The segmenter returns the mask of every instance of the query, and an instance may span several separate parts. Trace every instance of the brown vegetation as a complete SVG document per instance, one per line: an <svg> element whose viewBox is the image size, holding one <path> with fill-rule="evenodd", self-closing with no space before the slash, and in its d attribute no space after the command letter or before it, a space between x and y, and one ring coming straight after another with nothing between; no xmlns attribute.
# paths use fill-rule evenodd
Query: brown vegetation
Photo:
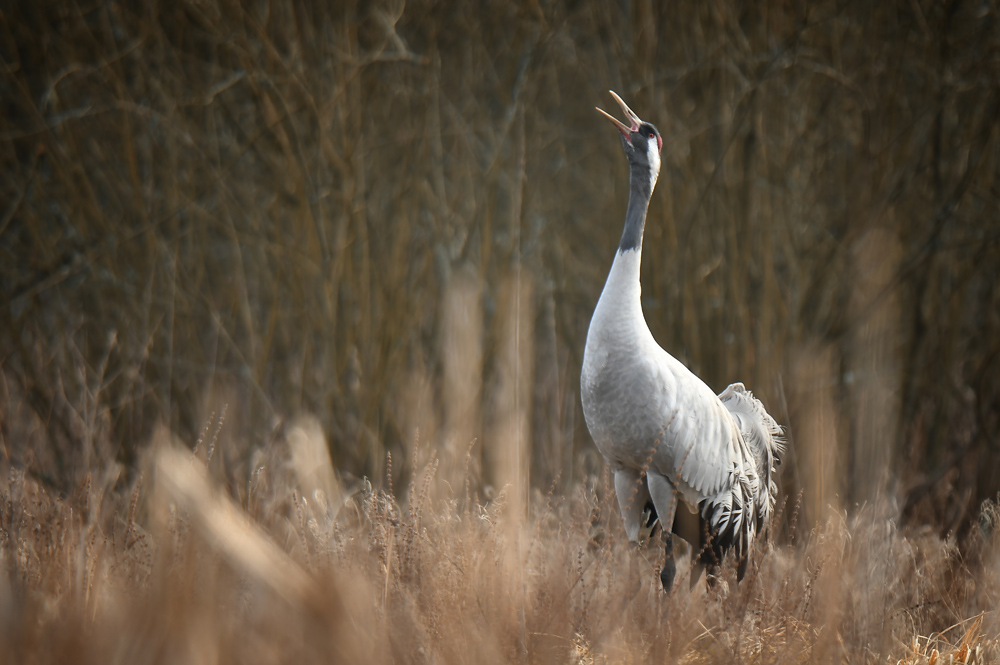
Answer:
<svg viewBox="0 0 1000 665"><path fill-rule="evenodd" d="M42 0L0 7L0 480L0 642L23 661L275 660L532 661L925 661L997 656L999 592L995 500L1000 488L1000 12L992 1L623 3L245 2L219 0L68 2ZM789 430L790 452L781 477L788 503L754 574L741 586L663 599L651 585L655 547L633 567L577 404L579 362L586 330L622 226L626 175L617 139L593 109L610 87L661 130L666 143L644 243L644 309L655 338L717 389L742 379ZM190 464L170 435L194 448L211 473Z"/></svg>
<svg viewBox="0 0 1000 665"><path fill-rule="evenodd" d="M12 472L0 491L0 553L8 574L0 578L0 650L18 662L187 662L540 663L663 662L708 663L872 662L877 663L1000 662L1000 557L1000 508L986 504L982 528L964 555L930 530L900 531L891 516L870 507L847 519L838 514L806 534L796 532L796 507L782 545L764 546L738 586L733 565L713 590L700 583L690 592L683 563L675 593L668 597L659 589L660 546L632 552L624 538L612 492L579 486L568 496L537 494L527 520L513 509L505 490L488 504L449 490L434 500L436 457L414 470L406 504L367 483L342 489L335 475L317 422L308 420L291 427L288 438L259 451L251 471L225 492L215 480L221 465L202 448L193 454L160 431L132 491L114 491L120 468L99 466L73 496L59 501L23 473Z"/></svg>

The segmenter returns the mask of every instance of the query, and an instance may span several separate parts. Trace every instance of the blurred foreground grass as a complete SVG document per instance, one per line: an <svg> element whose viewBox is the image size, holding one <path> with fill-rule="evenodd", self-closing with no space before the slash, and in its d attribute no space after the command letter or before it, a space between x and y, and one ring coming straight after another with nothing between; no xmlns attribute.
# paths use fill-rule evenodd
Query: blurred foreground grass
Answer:
<svg viewBox="0 0 1000 665"><path fill-rule="evenodd" d="M535 494L527 517L514 512L504 491L487 504L470 492L441 487L436 456L414 469L404 503L367 483L343 487L333 471L318 422L307 419L289 428L288 437L258 452L253 471L225 490L218 476L220 450L207 440L194 452L158 431L134 486L115 492L119 467L97 467L72 497L58 499L24 474L13 473L0 484L0 562L9 573L0 577L0 650L10 663L310 663L314 662L407 663L815 663L1000 663L1000 506L985 504L981 528L964 554L928 529L901 530L881 506L868 507L849 519L837 514L810 531L797 531L797 506L786 505L792 525L779 541L756 552L748 576L737 586L732 561L716 588L706 590L703 580L689 592L684 558L672 597L658 589L662 550L657 544L633 552L625 539L612 493L581 486L567 496Z"/></svg>

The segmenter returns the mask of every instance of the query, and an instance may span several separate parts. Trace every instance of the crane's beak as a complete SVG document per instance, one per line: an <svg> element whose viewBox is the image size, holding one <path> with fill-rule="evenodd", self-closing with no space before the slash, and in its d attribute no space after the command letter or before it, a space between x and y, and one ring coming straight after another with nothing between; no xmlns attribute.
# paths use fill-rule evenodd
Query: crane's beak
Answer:
<svg viewBox="0 0 1000 665"><path fill-rule="evenodd" d="M631 127L627 126L600 108L594 107L612 122L626 139L629 139L631 132L638 130L641 122L639 118L614 91L609 91L622 110L626 117L631 123Z"/></svg>

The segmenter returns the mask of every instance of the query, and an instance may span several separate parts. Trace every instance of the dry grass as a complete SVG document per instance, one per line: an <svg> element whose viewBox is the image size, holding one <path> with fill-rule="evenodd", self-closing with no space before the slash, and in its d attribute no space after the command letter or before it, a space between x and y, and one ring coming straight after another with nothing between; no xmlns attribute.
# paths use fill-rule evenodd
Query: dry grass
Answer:
<svg viewBox="0 0 1000 665"><path fill-rule="evenodd" d="M18 663L241 662L593 663L1000 662L1000 564L996 504L985 506L981 532L964 555L928 530L900 531L892 518L872 507L849 519L837 515L808 533L794 533L757 552L746 580L737 586L731 567L718 587L706 590L703 581L690 591L683 563L675 593L666 597L658 588L659 547L630 552L605 478L568 496L535 494L527 520L513 512L504 490L490 503L448 490L435 500L435 456L417 469L405 503L367 483L342 490L325 453L325 442L315 422L305 421L255 456L255 469L225 490L218 480L218 464L181 446L162 430L148 449L142 474L131 488L112 489L119 471L113 464L96 468L75 495L61 500L13 468L0 486L0 562L0 651Z"/></svg>
<svg viewBox="0 0 1000 665"><path fill-rule="evenodd" d="M742 2L343 2L41 0L0 6L0 608L0 654L18 662L240 661L943 662L998 659L1000 591L995 497L1000 489L1000 17L992 0ZM626 174L615 134L592 109L613 87L666 137L644 244L643 307L656 339L716 388L744 380L790 433L781 479L789 502L748 580L713 590L662 596L655 587L658 548L628 553L601 462L582 423L576 386L586 329L621 229Z"/></svg>

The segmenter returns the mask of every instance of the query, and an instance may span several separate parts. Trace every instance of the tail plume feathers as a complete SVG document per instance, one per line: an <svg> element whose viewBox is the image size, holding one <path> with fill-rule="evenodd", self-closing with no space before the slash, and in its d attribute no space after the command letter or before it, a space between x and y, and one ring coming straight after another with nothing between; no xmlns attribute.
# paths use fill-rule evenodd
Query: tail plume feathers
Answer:
<svg viewBox="0 0 1000 665"><path fill-rule="evenodd" d="M755 517L755 482L745 473L741 473L739 468L734 465L732 486L714 498L703 501L700 507L700 512L714 551L720 559L723 552L733 550L738 558L745 558L755 537L759 521Z"/></svg>
<svg viewBox="0 0 1000 665"><path fill-rule="evenodd" d="M761 402L741 383L733 383L718 396L732 416L752 456L760 483L760 490L756 498L759 522L766 523L770 517L776 497L777 489L773 476L785 450L782 428L766 410Z"/></svg>
<svg viewBox="0 0 1000 665"><path fill-rule="evenodd" d="M740 382L731 385L718 396L729 412L742 439L744 454L748 457L734 463L726 489L716 496L704 500L699 507L711 553L703 547L704 563L711 567L713 557L719 563L724 552L733 550L739 562L738 576L742 579L751 544L760 530L766 529L776 498L775 470L784 451L783 430L764 408L762 403Z"/></svg>

